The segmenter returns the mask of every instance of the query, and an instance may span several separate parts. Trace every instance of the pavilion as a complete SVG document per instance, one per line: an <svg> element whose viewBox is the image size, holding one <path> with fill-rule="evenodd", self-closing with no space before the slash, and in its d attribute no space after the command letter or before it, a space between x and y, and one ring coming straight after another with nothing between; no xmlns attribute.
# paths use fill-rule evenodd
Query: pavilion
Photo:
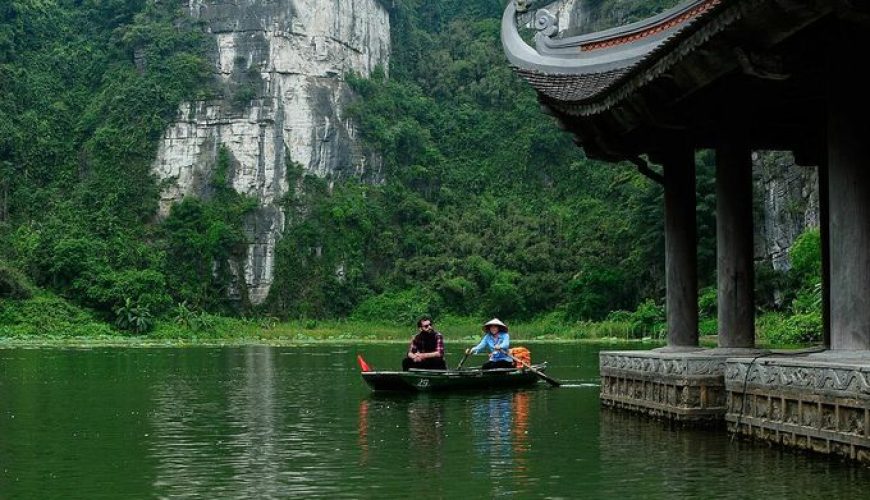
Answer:
<svg viewBox="0 0 870 500"><path fill-rule="evenodd" d="M542 109L573 135L589 157L610 161L631 161L646 175L663 185L665 210L668 346L652 351L614 351L601 353L601 404L677 421L707 424L726 422L731 431L776 443L870 462L870 124L870 104L859 66L870 50L870 3L845 0L689 0L645 20L588 34L573 25L584 2L512 0L502 19L502 42L510 65L537 90ZM752 193L752 152L756 150L790 150L800 164L818 166L822 245L824 351L812 353L772 353L755 348ZM716 153L718 348L699 348L696 222L695 151L710 148ZM522 30L534 31L534 48L523 40ZM661 174L648 164L661 164Z"/></svg>

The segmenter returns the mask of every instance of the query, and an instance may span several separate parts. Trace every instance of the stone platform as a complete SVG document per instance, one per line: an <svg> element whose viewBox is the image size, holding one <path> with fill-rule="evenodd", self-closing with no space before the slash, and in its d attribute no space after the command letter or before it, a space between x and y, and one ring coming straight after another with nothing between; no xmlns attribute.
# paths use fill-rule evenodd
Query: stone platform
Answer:
<svg viewBox="0 0 870 500"><path fill-rule="evenodd" d="M774 355L760 358L736 357L726 360L725 389L727 393L725 418L729 431L789 447L842 456L870 464L870 353L828 351L799 357Z"/></svg>
<svg viewBox="0 0 870 500"><path fill-rule="evenodd" d="M604 406L625 409L681 423L716 425L722 423L726 410L726 394L724 380L727 359L737 354L750 355L758 351L713 349L709 350L696 349L674 350L663 349L650 351L602 351L599 356L600 363L601 389L600 400Z"/></svg>

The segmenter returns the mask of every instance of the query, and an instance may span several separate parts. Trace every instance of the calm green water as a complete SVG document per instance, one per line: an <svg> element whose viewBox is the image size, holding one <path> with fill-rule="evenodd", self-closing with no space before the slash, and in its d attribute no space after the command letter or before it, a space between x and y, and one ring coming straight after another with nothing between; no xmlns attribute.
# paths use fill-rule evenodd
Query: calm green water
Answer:
<svg viewBox="0 0 870 500"><path fill-rule="evenodd" d="M276 498L488 498L493 497L544 498L687 497L778 498L787 497L865 498L870 488L870 470L842 462L740 442L731 443L724 433L678 430L628 414L601 410L598 403L597 346L531 345L534 361L550 360L550 373L567 383L556 390L542 383L536 389L495 393L397 396L372 395L359 377L354 355L361 351L377 369L397 367L404 345L385 346L285 348L256 347L164 349L0 349L0 498Z"/></svg>

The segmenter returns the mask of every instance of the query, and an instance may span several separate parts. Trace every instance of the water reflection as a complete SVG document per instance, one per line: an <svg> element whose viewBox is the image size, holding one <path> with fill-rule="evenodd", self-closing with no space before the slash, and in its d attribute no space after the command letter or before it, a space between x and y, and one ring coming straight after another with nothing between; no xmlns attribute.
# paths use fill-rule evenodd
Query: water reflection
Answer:
<svg viewBox="0 0 870 500"><path fill-rule="evenodd" d="M481 396L468 402L472 416L472 440L476 458L473 473L477 478L491 482L493 495L503 495L526 490L529 485L529 455L530 447L528 430L531 400L536 391L523 390Z"/></svg>
<svg viewBox="0 0 870 500"><path fill-rule="evenodd" d="M816 456L747 442L731 441L725 431L720 432L680 428L623 411L604 409L601 413L600 439L602 482L602 490L616 493L638 488L633 482L654 487L665 498L705 497L715 493L719 497L742 498L766 497L783 498L798 492L805 498L859 498L865 494L867 484L842 480L835 485L834 477L867 477L859 466L854 466Z"/></svg>
<svg viewBox="0 0 870 500"><path fill-rule="evenodd" d="M497 474L503 464L511 459L511 426L512 418L510 394L500 394L487 397L472 405L472 410L474 427L473 440L475 451L491 465L494 473Z"/></svg>
<svg viewBox="0 0 870 500"><path fill-rule="evenodd" d="M360 401L358 412L358 438L357 443L360 449L360 458L359 462L360 466L366 466L369 462L369 455L370 451L369 442L369 414L370 404L367 398Z"/></svg>
<svg viewBox="0 0 870 500"><path fill-rule="evenodd" d="M471 392L451 394L371 394L360 398L356 413L356 440L359 450L356 465L375 474L379 488L400 488L418 483L433 475L443 476L445 481L427 482L427 497L452 494L462 481L462 495L476 494L480 496L510 495L529 490L534 482L530 452L530 417L535 390L529 391L490 393ZM376 477L384 468L390 472L388 477Z"/></svg>
<svg viewBox="0 0 870 500"><path fill-rule="evenodd" d="M672 429L630 414L600 410L596 384L575 384L553 389L544 384L531 390L382 396L371 393L360 378L353 351L334 347L286 348L229 348L9 351L0 352L0 498L187 498L449 498L703 497L823 496L862 498L870 481L870 469L740 441L731 444L724 433ZM563 380L595 381L597 351L584 351L582 346L538 346ZM395 345L370 348L375 363L394 359Z"/></svg>
<svg viewBox="0 0 870 500"><path fill-rule="evenodd" d="M522 478L527 477L527 466L529 447L529 439L528 432L531 394L526 391L521 391L513 394L512 408L514 419L512 429L513 445L515 465L515 474Z"/></svg>
<svg viewBox="0 0 870 500"><path fill-rule="evenodd" d="M424 474L433 470L441 471L444 458L444 441L445 437L444 420L445 409L443 402L424 397L413 400L407 405L408 428L409 434L409 450L411 459L415 469Z"/></svg>
<svg viewBox="0 0 870 500"><path fill-rule="evenodd" d="M479 415L486 417L486 432L477 432L476 448L482 452L481 460L489 464L489 477L493 482L493 493L500 495L507 495L526 490L529 484L528 458L529 452L529 438L528 433L530 402L534 391L523 390L499 395L483 401L479 406L486 411L478 411Z"/></svg>
<svg viewBox="0 0 870 500"><path fill-rule="evenodd" d="M265 492L277 491L278 468L286 451L281 444L287 438L293 438L282 431L275 384L275 367L274 350L260 347L251 347L238 350L214 351L205 364L202 359L183 356L178 360L188 377L169 377L155 390L153 419L155 431L150 451L156 465L155 490L174 497L221 490L228 481L233 483L235 492L249 496L262 496ZM218 380L201 380L213 375ZM214 469L220 469L222 474L215 476Z"/></svg>
<svg viewBox="0 0 870 500"><path fill-rule="evenodd" d="M339 487L337 477L343 467L335 445L335 419L326 420L316 402L328 389L319 394L317 385L295 383L290 371L278 369L278 349L253 346L241 349L213 350L206 363L200 357L179 359L179 367L186 377L168 377L155 391L152 416L154 432L149 451L155 465L154 489L162 495L177 497L223 494L255 498L269 497L289 489L301 493L316 491L323 493Z"/></svg>

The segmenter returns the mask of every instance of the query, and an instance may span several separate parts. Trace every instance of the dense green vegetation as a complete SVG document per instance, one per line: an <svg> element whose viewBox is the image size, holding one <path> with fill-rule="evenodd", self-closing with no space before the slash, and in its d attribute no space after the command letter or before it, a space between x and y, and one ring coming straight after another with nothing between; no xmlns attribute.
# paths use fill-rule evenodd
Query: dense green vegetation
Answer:
<svg viewBox="0 0 870 500"><path fill-rule="evenodd" d="M0 8L0 237L3 243L0 259L41 289L50 291L92 311L95 319L138 331L150 329L150 318L164 314L175 303L189 298L195 271L179 272L172 264L185 262L196 269L200 265L172 243L184 235L176 218L190 217L195 208L184 206L162 226L153 223L160 188L150 172L158 139L174 115L180 101L210 96L211 68L205 57L209 41L173 3L133 0L59 2L23 0L4 3ZM195 214L203 219L214 214Z"/></svg>
<svg viewBox="0 0 870 500"><path fill-rule="evenodd" d="M497 35L502 0L401 0L390 3L394 46L389 78L382 69L369 79L346 75L361 99L347 112L357 121L364 143L383 158L387 181L375 185L355 179L321 179L306 174L298 165L288 165L288 182L297 188L282 201L289 221L277 249L275 282L266 303L256 307L245 301L244 284L231 270L242 262L247 242L241 226L255 204L226 186L226 153L221 153L208 200L184 200L161 222L155 216L160 187L150 172L158 139L182 101L221 95L206 58L211 40L174 3L148 0L13 0L0 7L0 336L105 334L119 330L166 337L275 328L275 321L296 318L303 322L349 318L360 324L389 323L406 325L423 312L445 318L498 317L535 323L542 335L646 337L663 335L663 246L661 189L627 165L609 165L589 160L538 108L534 92L507 68ZM797 248L793 272L758 274L789 292L785 301L759 304L769 313L761 317L760 330L778 343L816 339L819 329L817 232L808 234ZM703 333L715 333L713 157L708 153L698 156L699 222Z"/></svg>

